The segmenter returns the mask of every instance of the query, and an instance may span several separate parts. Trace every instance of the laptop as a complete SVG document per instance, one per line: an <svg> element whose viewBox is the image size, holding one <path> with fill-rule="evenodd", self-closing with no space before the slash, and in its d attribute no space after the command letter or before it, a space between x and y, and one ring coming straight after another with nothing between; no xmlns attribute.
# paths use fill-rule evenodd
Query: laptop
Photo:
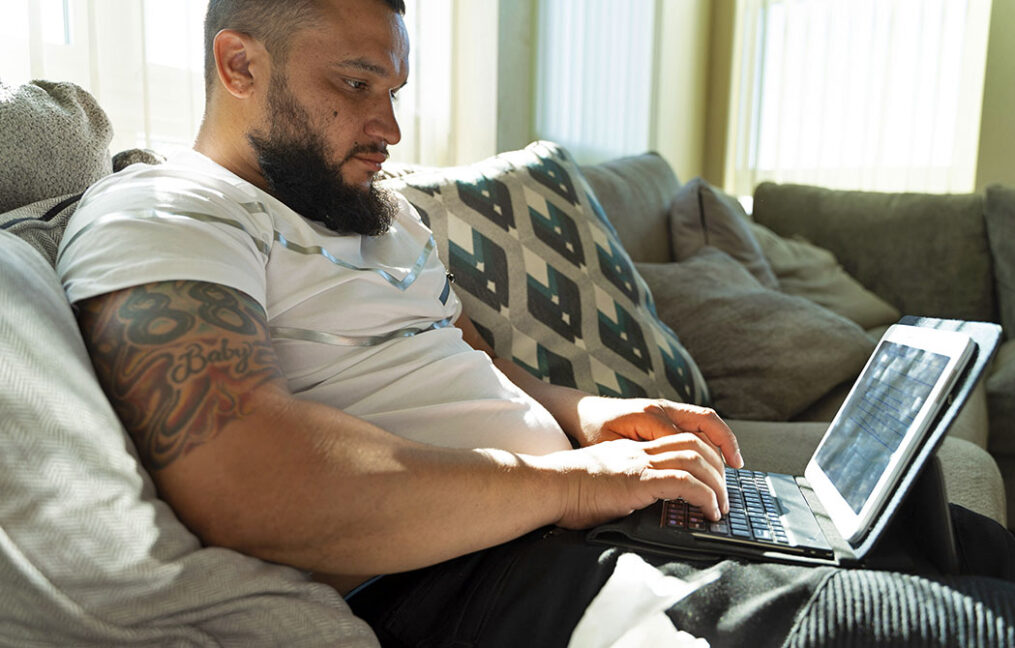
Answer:
<svg viewBox="0 0 1015 648"><path fill-rule="evenodd" d="M658 551L690 558L733 557L806 564L861 565L900 510L916 510L926 528L915 535L934 536L934 552L943 546L945 555L934 563L953 567L956 561L945 492L934 452L977 381L1000 336L997 325L907 317L885 332L809 461L802 477L726 467L731 512L718 522L709 521L700 511L682 500L662 501L624 518L592 529L587 536L591 541ZM925 499L902 506L908 493L908 500Z"/></svg>

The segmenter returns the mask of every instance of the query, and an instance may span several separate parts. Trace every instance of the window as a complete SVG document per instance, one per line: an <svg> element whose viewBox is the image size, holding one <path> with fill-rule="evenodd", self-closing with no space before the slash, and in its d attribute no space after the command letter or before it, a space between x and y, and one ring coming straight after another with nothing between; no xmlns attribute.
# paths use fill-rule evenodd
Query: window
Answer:
<svg viewBox="0 0 1015 648"><path fill-rule="evenodd" d="M111 152L138 147L152 148L164 153L191 146L203 113L203 17L207 0L4 0L0 5L0 79L12 86L36 79L74 82L92 93L109 116L114 130Z"/></svg>
<svg viewBox="0 0 1015 648"><path fill-rule="evenodd" d="M545 0L539 3L538 25L535 129L538 137L559 143L584 162L597 161L628 154L642 153L651 147L652 137L655 67L655 29L658 6L657 0L629 0L622 2L607 0Z"/></svg>
<svg viewBox="0 0 1015 648"><path fill-rule="evenodd" d="M740 195L751 194L757 182L768 180L847 188L890 191L971 192L974 183L990 0L738 0L731 133L727 167L727 187Z"/></svg>

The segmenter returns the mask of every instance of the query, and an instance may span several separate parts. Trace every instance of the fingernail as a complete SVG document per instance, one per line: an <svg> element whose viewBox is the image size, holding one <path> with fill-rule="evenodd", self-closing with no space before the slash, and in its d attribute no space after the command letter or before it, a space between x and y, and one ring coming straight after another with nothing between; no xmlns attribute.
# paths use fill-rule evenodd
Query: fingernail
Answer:
<svg viewBox="0 0 1015 648"><path fill-rule="evenodd" d="M740 451L738 450L737 449L735 457L735 461L739 464L734 467L739 468L740 468L744 466L744 461Z"/></svg>

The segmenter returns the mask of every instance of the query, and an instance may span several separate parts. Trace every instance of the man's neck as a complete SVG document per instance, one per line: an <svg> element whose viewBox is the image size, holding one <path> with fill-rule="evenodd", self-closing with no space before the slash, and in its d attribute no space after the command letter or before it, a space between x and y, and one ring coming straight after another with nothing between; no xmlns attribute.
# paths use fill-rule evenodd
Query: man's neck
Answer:
<svg viewBox="0 0 1015 648"><path fill-rule="evenodd" d="M242 128L237 124L223 123L223 120L211 118L207 113L201 126L193 148L197 151L238 176L263 190L267 190L267 183L262 174L253 151Z"/></svg>

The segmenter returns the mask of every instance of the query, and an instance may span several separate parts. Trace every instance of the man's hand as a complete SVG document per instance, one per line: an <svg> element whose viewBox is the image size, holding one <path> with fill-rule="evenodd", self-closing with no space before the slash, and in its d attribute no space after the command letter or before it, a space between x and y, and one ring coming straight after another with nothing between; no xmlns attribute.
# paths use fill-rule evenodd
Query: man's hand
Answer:
<svg viewBox="0 0 1015 648"><path fill-rule="evenodd" d="M549 410L566 433L584 448L604 441L626 439L641 441L655 440L672 434L689 433L697 435L731 466L739 468L744 465L735 436L714 410L660 399L618 399L592 396L578 390L546 383L535 377L510 360L498 357L493 349L482 338L469 318L463 313L455 323L462 331L463 339L474 348L488 354L495 365L513 382Z"/></svg>
<svg viewBox="0 0 1015 648"><path fill-rule="evenodd" d="M665 436L687 432L697 434L717 452L733 467L739 468L744 465L736 439L729 427L712 409L664 400L646 399L622 399L588 396L581 399L577 406L580 432L574 436L583 447L610 440L625 439L645 441L657 439Z"/></svg>
<svg viewBox="0 0 1015 648"><path fill-rule="evenodd" d="M626 515L651 504L658 499L683 499L699 507L710 519L718 520L721 512L729 512L722 459L714 448L694 433L680 432L649 441L617 440L604 442L577 450L552 454L543 458L550 466L569 477L558 525L568 528L584 528Z"/></svg>

